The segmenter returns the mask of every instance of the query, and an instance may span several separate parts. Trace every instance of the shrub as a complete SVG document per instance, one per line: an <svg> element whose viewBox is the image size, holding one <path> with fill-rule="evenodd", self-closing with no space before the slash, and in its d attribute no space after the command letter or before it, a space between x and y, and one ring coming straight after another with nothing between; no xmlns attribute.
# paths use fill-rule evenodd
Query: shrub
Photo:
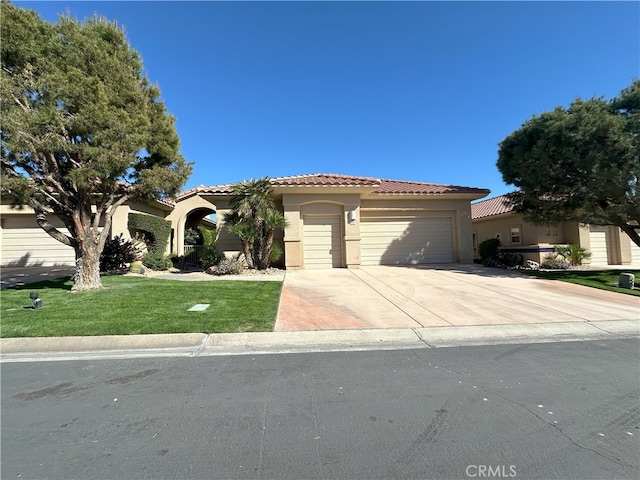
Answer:
<svg viewBox="0 0 640 480"><path fill-rule="evenodd" d="M496 258L498 254L499 248L501 244L500 239L496 238L492 238L484 241L479 244L478 251L481 259L484 260L494 258Z"/></svg>
<svg viewBox="0 0 640 480"><path fill-rule="evenodd" d="M524 257L520 254L508 252L501 252L497 254L497 259L503 264L510 268L522 266L524 262Z"/></svg>
<svg viewBox="0 0 640 480"><path fill-rule="evenodd" d="M242 262L237 258L232 259L224 258L218 264L213 266L211 269L212 274L218 276L223 275L240 274L244 270L244 266Z"/></svg>
<svg viewBox="0 0 640 480"><path fill-rule="evenodd" d="M201 254L201 261L205 269L213 265L217 265L221 260L221 259L216 250L215 244L218 237L218 233L217 230L212 230L201 227L199 227L199 231L202 238L203 246Z"/></svg>
<svg viewBox="0 0 640 480"><path fill-rule="evenodd" d="M196 228L190 227L185 230L184 235L184 245L203 245L203 238L201 233Z"/></svg>
<svg viewBox="0 0 640 480"><path fill-rule="evenodd" d="M162 253L153 251L148 251L144 256L142 261L144 265L152 270L161 271L166 270L172 266L172 262L169 257Z"/></svg>
<svg viewBox="0 0 640 480"><path fill-rule="evenodd" d="M173 253L168 257L172 264L174 268L184 268L185 262L185 256L178 256L177 254Z"/></svg>
<svg viewBox="0 0 640 480"><path fill-rule="evenodd" d="M107 239L103 251L100 256L100 272L110 272L124 269L132 262L136 259L137 251L136 246L130 241L126 240L125 241L121 233L120 235Z"/></svg>
<svg viewBox="0 0 640 480"><path fill-rule="evenodd" d="M574 266L581 265L583 260L591 257L591 253L586 250L578 245L570 244L565 246L556 246L554 249L555 252L563 257L568 261Z"/></svg>
<svg viewBox="0 0 640 480"><path fill-rule="evenodd" d="M283 255L283 251L279 244L273 243L270 250L269 255L269 264L272 264L276 262L281 259Z"/></svg>
<svg viewBox="0 0 640 480"><path fill-rule="evenodd" d="M546 256L543 260L540 265L540 269L557 269L566 270L572 265L562 257L555 253L554 254L550 254Z"/></svg>
<svg viewBox="0 0 640 480"><path fill-rule="evenodd" d="M158 256L160 255L164 256L164 252L167 246L171 232L171 222L155 216L139 213L129 213L128 218L128 225L129 229L134 231L142 237L140 238L144 241L149 252L152 252Z"/></svg>

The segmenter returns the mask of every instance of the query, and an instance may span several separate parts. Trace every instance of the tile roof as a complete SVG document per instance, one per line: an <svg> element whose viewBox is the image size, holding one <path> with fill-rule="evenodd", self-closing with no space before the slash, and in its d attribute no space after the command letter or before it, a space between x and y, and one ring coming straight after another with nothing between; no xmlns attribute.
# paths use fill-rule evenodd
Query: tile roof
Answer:
<svg viewBox="0 0 640 480"><path fill-rule="evenodd" d="M375 187L373 193L390 195L411 194L479 194L484 195L489 194L489 190L480 188L446 185L411 181L389 180L375 178L334 174L309 174L303 175L270 178L270 182L275 187L313 187L322 186L331 187L336 186L359 187ZM181 193L177 198L183 198L197 193L210 194L227 194L231 192L231 184L206 187L200 186Z"/></svg>
<svg viewBox="0 0 640 480"><path fill-rule="evenodd" d="M380 185L381 180L376 178L354 176L331 174L309 174L302 175L272 178L271 183L275 186L376 186Z"/></svg>
<svg viewBox="0 0 640 480"><path fill-rule="evenodd" d="M380 194L483 194L483 196L491 192L485 189L471 187L448 185L410 181L388 180L382 180L380 187L374 192Z"/></svg>
<svg viewBox="0 0 640 480"><path fill-rule="evenodd" d="M216 186L206 187L203 185L198 186L180 193L176 196L176 200L180 200L193 195L201 193L206 194L227 194L231 192L231 184L225 184Z"/></svg>
<svg viewBox="0 0 640 480"><path fill-rule="evenodd" d="M511 212L513 208L507 201L507 196L505 195L500 196L477 202L471 205L472 219L477 219L501 214Z"/></svg>

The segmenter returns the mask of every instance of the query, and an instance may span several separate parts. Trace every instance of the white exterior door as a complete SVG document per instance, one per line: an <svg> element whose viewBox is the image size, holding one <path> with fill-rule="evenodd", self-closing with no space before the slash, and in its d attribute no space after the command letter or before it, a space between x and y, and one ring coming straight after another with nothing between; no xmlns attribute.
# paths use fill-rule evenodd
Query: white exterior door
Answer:
<svg viewBox="0 0 640 480"><path fill-rule="evenodd" d="M372 218L362 217L361 222L361 262L362 266L377 265L403 265L437 263L453 263L452 226L450 218L443 218L427 219L423 218L407 219L381 218Z"/></svg>
<svg viewBox="0 0 640 480"><path fill-rule="evenodd" d="M303 218L303 236L304 268L338 268L342 266L342 249L341 216L315 216L305 215Z"/></svg>

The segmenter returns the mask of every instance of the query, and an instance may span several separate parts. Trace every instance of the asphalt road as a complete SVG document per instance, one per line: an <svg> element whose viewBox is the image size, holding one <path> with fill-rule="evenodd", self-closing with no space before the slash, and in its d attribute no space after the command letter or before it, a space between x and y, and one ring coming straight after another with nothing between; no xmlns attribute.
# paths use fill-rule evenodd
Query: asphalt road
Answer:
<svg viewBox="0 0 640 480"><path fill-rule="evenodd" d="M349 479L400 478L637 479L640 475L640 424L638 400L640 395L640 346L637 339L386 351L255 355L114 360L86 360L3 364L1 371L1 479L105 479L326 478Z"/></svg>

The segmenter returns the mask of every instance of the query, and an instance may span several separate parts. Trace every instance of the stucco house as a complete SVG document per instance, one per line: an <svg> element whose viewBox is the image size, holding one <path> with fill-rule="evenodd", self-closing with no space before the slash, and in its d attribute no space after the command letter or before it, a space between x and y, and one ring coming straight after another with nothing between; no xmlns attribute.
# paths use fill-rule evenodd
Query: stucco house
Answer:
<svg viewBox="0 0 640 480"><path fill-rule="evenodd" d="M490 192L486 189L332 174L311 174L270 179L276 204L284 214L289 225L275 237L284 249L283 265L288 269L317 268L357 268L362 265L401 265L443 263L472 263L473 257L471 210L470 201L484 197ZM207 187L201 186L185 192L176 198L176 205L189 198L200 197L215 206L220 234L217 245L219 250L229 256L239 253L240 241L223 228L224 214L229 211L231 184Z"/></svg>
<svg viewBox="0 0 640 480"><path fill-rule="evenodd" d="M576 244L591 252L591 258L583 261L583 265L598 266L621 265L640 266L640 247L636 246L617 226L600 226L580 224L576 222L566 222L555 225L538 226L525 221L522 214L515 213L506 200L508 198L504 195L476 202L471 205L473 228L473 246L477 256L478 245L485 240L492 238L500 238L502 246L502 250L522 254L524 258L540 262L549 254L553 252L556 245Z"/></svg>
<svg viewBox="0 0 640 480"><path fill-rule="evenodd" d="M270 179L275 202L288 221L288 226L275 235L285 254L281 264L289 269L312 268L356 268L362 265L400 265L442 263L471 263L474 257L472 239L471 201L484 197L490 192L486 189L332 174L311 174ZM170 201L157 201L146 204L131 202L117 209L113 217L111 236L121 234L127 239L131 237L128 221L131 212L157 216L171 222L171 237L166 251L184 255L184 230L209 222L208 217L215 213L219 233L217 247L221 253L232 256L240 252L240 240L224 229L224 216L229 210L231 184L207 187L202 186L183 192ZM75 261L73 249L52 239L36 224L34 212L27 208L17 210L1 204L1 266L70 265ZM52 223L64 231L62 224L53 216Z"/></svg>

